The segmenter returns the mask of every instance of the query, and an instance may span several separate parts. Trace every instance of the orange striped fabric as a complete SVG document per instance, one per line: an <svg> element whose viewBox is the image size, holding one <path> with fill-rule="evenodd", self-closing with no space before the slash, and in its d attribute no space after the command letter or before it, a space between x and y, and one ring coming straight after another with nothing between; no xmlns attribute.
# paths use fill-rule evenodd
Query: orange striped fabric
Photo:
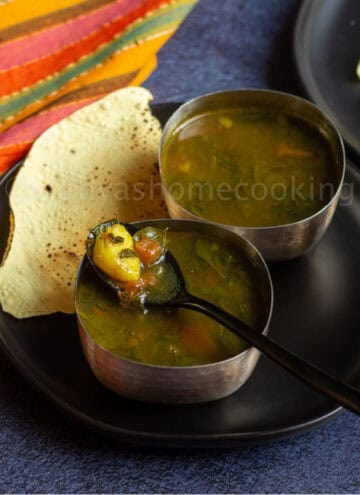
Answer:
<svg viewBox="0 0 360 495"><path fill-rule="evenodd" d="M156 67L156 53L174 32L198 0L57 0L53 2L46 0L5 0L0 3L0 174L7 170L26 153L34 140L48 127L79 108L116 89L129 85L140 85Z"/></svg>

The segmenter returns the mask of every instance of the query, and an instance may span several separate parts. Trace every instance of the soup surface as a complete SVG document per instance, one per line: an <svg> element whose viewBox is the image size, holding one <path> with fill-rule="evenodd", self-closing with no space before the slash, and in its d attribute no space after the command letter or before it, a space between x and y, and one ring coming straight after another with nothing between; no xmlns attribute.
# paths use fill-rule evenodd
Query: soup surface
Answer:
<svg viewBox="0 0 360 495"><path fill-rule="evenodd" d="M260 227L282 225L298 221L312 215L326 205L336 191L336 174L333 154L328 140L316 129L304 121L282 114L255 108L217 111L200 115L184 123L168 139L163 150L162 172L166 185L178 203L197 216L228 225L251 227Z"/></svg>
<svg viewBox="0 0 360 495"><path fill-rule="evenodd" d="M117 295L102 282L89 267L81 280L78 290L78 307L80 316L88 331L99 345L117 355L137 361L160 365L180 366L197 365L219 361L235 355L248 347L246 343L216 322L200 313L185 309L171 310L163 308L150 307L147 313L121 307ZM176 258L183 272L189 292L208 300L242 319L255 328L263 326L266 317L254 268L247 259L232 246L216 239L190 232L175 232L167 231L167 247Z"/></svg>

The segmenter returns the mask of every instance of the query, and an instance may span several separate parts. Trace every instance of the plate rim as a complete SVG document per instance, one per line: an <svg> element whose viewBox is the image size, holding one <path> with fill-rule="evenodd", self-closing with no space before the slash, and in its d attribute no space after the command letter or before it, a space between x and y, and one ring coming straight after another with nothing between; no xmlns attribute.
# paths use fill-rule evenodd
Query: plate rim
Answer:
<svg viewBox="0 0 360 495"><path fill-rule="evenodd" d="M153 447L184 448L233 448L237 446L260 444L293 436L310 430L333 419L344 410L341 406L331 405L331 401L323 408L324 412L305 421L283 427L255 431L223 433L205 433L197 434L148 432L114 426L93 418L86 414L82 413L80 409L63 399L59 395L54 393L31 372L15 355L4 339L0 326L0 348L3 354L32 387L37 392L47 399L48 403L52 404L69 418L104 436L128 445ZM23 159L12 166L0 179L0 187L22 166ZM165 102L151 105L156 110L157 106L161 109L174 107L180 102ZM348 167L358 176L358 171L355 165L348 161Z"/></svg>
<svg viewBox="0 0 360 495"><path fill-rule="evenodd" d="M283 439L312 430L316 427L326 423L345 410L340 406L330 410L322 415L291 426L263 431L226 433L182 434L160 433L153 433L112 426L99 420L95 420L67 402L52 392L33 375L26 367L22 365L5 342L0 331L0 347L3 354L17 371L25 378L26 382L59 411L74 421L105 437L110 437L125 444L134 445L144 445L153 447L188 448L232 448L236 446L242 446L266 443L271 441Z"/></svg>
<svg viewBox="0 0 360 495"><path fill-rule="evenodd" d="M343 126L337 117L328 105L313 77L313 72L307 56L307 51L309 26L316 16L316 14L329 4L329 0L304 0L296 18L292 41L294 57L296 68L302 87L306 94L323 112L339 131L353 156L358 159L360 158L360 140L356 139L355 133L353 133Z"/></svg>

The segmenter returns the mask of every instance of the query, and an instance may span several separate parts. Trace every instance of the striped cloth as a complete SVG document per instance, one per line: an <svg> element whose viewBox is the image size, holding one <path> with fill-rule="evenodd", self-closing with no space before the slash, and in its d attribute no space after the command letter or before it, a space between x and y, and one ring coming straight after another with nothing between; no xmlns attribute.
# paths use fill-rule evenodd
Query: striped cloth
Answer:
<svg viewBox="0 0 360 495"><path fill-rule="evenodd" d="M169 38L198 0L0 0L0 175L6 171L27 152L34 140L48 127L74 111L116 89L130 85L140 85L156 67L156 53Z"/></svg>

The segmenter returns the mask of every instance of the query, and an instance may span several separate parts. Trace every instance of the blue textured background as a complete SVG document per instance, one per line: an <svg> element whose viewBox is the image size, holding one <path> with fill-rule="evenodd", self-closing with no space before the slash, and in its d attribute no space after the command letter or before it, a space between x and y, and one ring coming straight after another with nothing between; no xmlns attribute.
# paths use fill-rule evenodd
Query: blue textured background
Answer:
<svg viewBox="0 0 360 495"><path fill-rule="evenodd" d="M209 451L138 451L115 446L70 422L34 392L8 363L0 355L0 492L69 492L94 493L98 492L195 493L270 493L275 492L360 493L360 420L349 413L343 413L331 422L313 431L291 439L259 447ZM182 100L205 92L232 87L267 87L295 92L300 91L292 60L291 41L293 24L301 2L293 0L201 0L199 4L174 37L162 51L159 57L159 67L145 85L154 93L156 102Z"/></svg>

